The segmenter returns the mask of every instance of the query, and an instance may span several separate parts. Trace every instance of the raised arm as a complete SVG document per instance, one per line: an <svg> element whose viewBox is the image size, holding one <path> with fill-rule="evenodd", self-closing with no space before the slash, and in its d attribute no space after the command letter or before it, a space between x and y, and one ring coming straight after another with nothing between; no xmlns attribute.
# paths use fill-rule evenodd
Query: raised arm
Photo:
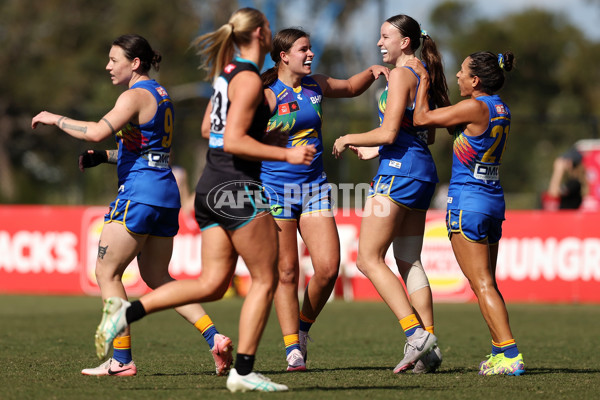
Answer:
<svg viewBox="0 0 600 400"><path fill-rule="evenodd" d="M114 134L130 121L138 116L143 99L144 93L139 90L128 90L121 94L112 110L107 113L101 120L97 122L76 120L63 116L45 111L41 112L32 119L32 129L36 128L38 124L55 125L66 133L75 138L92 142L99 142Z"/></svg>
<svg viewBox="0 0 600 400"><path fill-rule="evenodd" d="M342 152L350 145L357 147L369 147L390 144L394 142L400 129L405 110L407 105L410 100L410 88L416 86L416 77L407 68L396 68L390 72L388 86L388 93L385 117L381 126L365 133L349 134L338 138L334 144L333 154L336 158L340 157Z"/></svg>
<svg viewBox="0 0 600 400"><path fill-rule="evenodd" d="M406 63L419 75L421 83L415 99L416 103L413 118L414 126L444 127L450 127L466 125L466 134L471 135L477 135L482 133L487 127L489 113L485 104L472 98L464 100L456 104L431 110L429 106L427 94L430 86L430 78L428 73L419 60L414 59Z"/></svg>
<svg viewBox="0 0 600 400"><path fill-rule="evenodd" d="M322 75L317 74L312 76L321 88L325 97L336 98L345 98L358 96L368 89L380 76L384 76L387 80L390 72L388 68L380 65L374 65L348 79L337 79Z"/></svg>

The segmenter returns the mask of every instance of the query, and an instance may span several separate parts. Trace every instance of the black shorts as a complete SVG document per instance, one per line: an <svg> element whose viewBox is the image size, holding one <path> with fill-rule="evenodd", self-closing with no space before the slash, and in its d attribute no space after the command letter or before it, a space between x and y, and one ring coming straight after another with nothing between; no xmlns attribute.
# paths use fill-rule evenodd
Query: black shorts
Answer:
<svg viewBox="0 0 600 400"><path fill-rule="evenodd" d="M215 179L207 179L203 176L197 185L195 204L195 216L200 229L204 230L218 225L227 230L235 230L241 228L258 216L264 211L269 212L270 206L266 199L262 185L259 181L249 179L229 180L213 185L210 181Z"/></svg>

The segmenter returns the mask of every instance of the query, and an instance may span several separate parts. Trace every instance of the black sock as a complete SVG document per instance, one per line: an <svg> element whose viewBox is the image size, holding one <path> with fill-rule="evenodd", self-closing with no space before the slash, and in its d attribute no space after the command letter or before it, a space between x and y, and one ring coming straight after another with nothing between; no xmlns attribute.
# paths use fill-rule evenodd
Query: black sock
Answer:
<svg viewBox="0 0 600 400"><path fill-rule="evenodd" d="M146 315L146 312L142 304L139 300L138 300L131 302L131 306L126 309L126 320L128 324L130 324L142 318Z"/></svg>
<svg viewBox="0 0 600 400"><path fill-rule="evenodd" d="M255 355L250 355L237 353L234 367L239 375L247 375L252 372L255 360Z"/></svg>

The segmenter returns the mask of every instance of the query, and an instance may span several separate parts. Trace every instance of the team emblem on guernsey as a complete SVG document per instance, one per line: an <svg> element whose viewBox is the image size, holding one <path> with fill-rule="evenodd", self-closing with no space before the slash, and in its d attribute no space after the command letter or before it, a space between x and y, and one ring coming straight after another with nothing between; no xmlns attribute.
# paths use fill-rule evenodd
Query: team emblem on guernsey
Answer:
<svg viewBox="0 0 600 400"><path fill-rule="evenodd" d="M236 65L232 63L232 64L227 65L224 69L224 72L227 74L231 73L236 67Z"/></svg>
<svg viewBox="0 0 600 400"><path fill-rule="evenodd" d="M161 97L168 97L168 95L165 89L159 86L159 87L156 88L156 90Z"/></svg>

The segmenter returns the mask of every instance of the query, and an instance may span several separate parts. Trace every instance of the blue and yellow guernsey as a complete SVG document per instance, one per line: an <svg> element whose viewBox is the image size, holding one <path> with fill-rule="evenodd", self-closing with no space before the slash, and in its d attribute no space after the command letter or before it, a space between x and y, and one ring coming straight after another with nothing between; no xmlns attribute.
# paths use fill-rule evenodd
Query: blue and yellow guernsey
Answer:
<svg viewBox="0 0 600 400"><path fill-rule="evenodd" d="M381 146L379 150L380 162L377 175L382 175L403 176L416 179L427 182L438 182L437 172L434 161L427 144L428 127L414 127L413 119L415 104L414 102L405 109L399 132L396 137L394 143ZM387 85L379 100L378 104L380 127L383 122L387 103L388 87ZM416 76L419 81L417 88L419 88L420 80L417 74L410 67L402 67L408 69Z"/></svg>
<svg viewBox="0 0 600 400"><path fill-rule="evenodd" d="M448 210L462 210L482 213L498 219L504 219L505 211L505 204L503 190L500 184L499 169L509 134L511 115L508 106L502 101L498 95L476 97L476 100L484 102L487 106L489 111L489 124L485 132L478 136L468 136L464 134L464 129L455 135L453 146L452 176L450 182L448 197Z"/></svg>
<svg viewBox="0 0 600 400"><path fill-rule="evenodd" d="M295 89L283 84L279 79L269 86L276 96L276 107L268 123L267 130L281 129L282 133L288 135L287 148L314 144L316 153L312 162L309 166L303 165L293 165L286 162L272 161L263 161L262 166L261 179L264 184L275 186L280 186L286 183L301 184L325 180L322 156L323 149L321 129L322 123L322 113L321 109L322 91L318 84L310 77L304 77L301 82L301 86Z"/></svg>
<svg viewBox="0 0 600 400"><path fill-rule="evenodd" d="M172 102L166 90L154 80L144 80L134 84L130 89L142 89L147 90L155 97L157 104L157 110L154 116L149 122L139 125L129 123L114 136L118 146L118 160L117 164L118 182L118 190L117 199L132 200L144 204L172 208L180 208L180 199L178 187L170 166L169 160L174 126L174 115Z"/></svg>

